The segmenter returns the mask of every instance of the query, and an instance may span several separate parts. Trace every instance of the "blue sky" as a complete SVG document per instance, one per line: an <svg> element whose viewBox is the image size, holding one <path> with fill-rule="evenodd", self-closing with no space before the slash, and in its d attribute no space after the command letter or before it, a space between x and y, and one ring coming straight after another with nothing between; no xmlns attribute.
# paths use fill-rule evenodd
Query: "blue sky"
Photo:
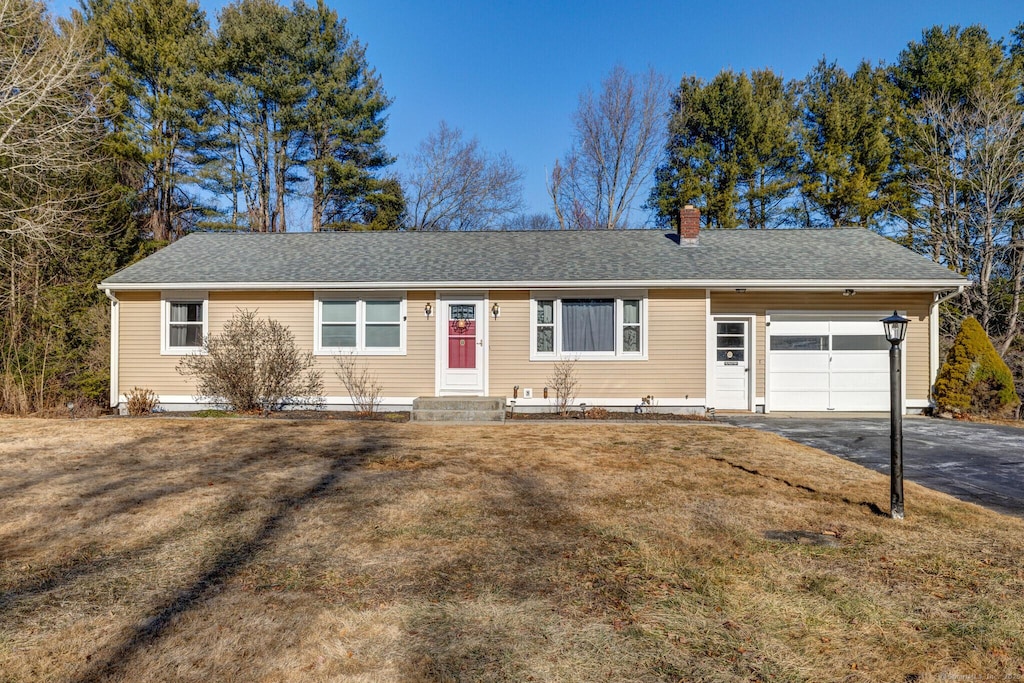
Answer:
<svg viewBox="0 0 1024 683"><path fill-rule="evenodd" d="M638 72L653 66L673 84L688 73L709 79L726 67L738 71L769 67L787 78L802 78L823 55L850 70L862 60L893 62L909 41L920 39L923 28L935 26L982 24L997 38L1006 36L1024 17L1024 5L1014 2L931 0L858 0L703 2L650 0L636 3L605 1L542 2L538 0L479 0L475 2L416 2L409 0L327 0L347 21L350 32L367 46L368 59L394 101L389 116L388 150L399 157L398 172L421 140L443 120L478 138L485 149L506 152L525 170L525 198L528 212L549 212L544 174L571 145L571 118L580 92L589 85L595 88L616 63ZM222 3L199 0L212 21Z"/></svg>
<svg viewBox="0 0 1024 683"><path fill-rule="evenodd" d="M377 69L390 96L394 98L389 121L388 148L401 158L414 151L419 141L443 119L477 137L488 151L506 151L525 171L525 198L529 212L550 211L545 188L545 171L570 147L571 121L579 93L589 85L595 88L616 63L638 72L653 66L674 85L687 73L709 79L726 67L738 71L769 67L787 78L802 78L823 55L850 70L862 60L893 62L910 40L920 40L922 30L935 24L984 25L996 38L1006 36L1024 17L1024 5L1012 2L829 0L790 2L767 0L736 2L647 1L634 3L605 1L552 3L533 0L429 3L407 1L356 0L333 5L348 21L349 30L367 46L369 62Z"/></svg>

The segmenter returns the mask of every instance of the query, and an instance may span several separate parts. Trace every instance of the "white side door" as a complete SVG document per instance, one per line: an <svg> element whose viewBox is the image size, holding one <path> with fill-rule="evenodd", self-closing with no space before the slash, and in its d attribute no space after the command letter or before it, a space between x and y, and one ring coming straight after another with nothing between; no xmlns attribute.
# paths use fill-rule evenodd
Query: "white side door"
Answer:
<svg viewBox="0 0 1024 683"><path fill-rule="evenodd" d="M719 410L750 410L750 334L751 328L750 319L733 317L715 317L714 322L715 327L714 370L714 407Z"/></svg>

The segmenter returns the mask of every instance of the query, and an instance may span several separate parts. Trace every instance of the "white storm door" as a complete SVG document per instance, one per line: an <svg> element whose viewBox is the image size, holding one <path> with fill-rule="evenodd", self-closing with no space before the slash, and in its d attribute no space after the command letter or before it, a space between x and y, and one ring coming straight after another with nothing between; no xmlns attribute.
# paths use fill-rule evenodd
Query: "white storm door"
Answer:
<svg viewBox="0 0 1024 683"><path fill-rule="evenodd" d="M439 339L441 371L440 394L482 395L484 390L485 357L483 340L484 312L484 302L482 298L460 298L456 299L443 299L442 304L441 327Z"/></svg>
<svg viewBox="0 0 1024 683"><path fill-rule="evenodd" d="M731 318L716 318L714 322L715 328L715 346L714 407L719 410L750 410L750 375L749 371L750 323L749 319Z"/></svg>

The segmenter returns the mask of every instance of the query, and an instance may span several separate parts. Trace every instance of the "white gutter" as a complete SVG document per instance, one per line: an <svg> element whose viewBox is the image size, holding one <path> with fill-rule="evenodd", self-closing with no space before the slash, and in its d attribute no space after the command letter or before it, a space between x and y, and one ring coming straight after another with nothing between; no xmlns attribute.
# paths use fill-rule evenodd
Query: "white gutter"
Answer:
<svg viewBox="0 0 1024 683"><path fill-rule="evenodd" d="M119 403L119 309L119 302L109 288L104 290L111 303L110 333L111 337L110 348L110 394L109 403L110 407L117 407Z"/></svg>
<svg viewBox="0 0 1024 683"><path fill-rule="evenodd" d="M826 291L852 289L859 291L933 291L965 286L961 282L946 280L666 280L592 280L570 281L549 280L499 281L478 281L457 280L453 281L359 282L331 282L327 281L295 282L206 282L100 283L99 287L124 291L193 290L387 290L485 289L498 290L538 289L651 288L673 288L727 290L743 289L754 290Z"/></svg>
<svg viewBox="0 0 1024 683"><path fill-rule="evenodd" d="M939 304L961 294L965 290L965 285L961 285L955 289L944 292L935 292L929 313L930 331L929 329L930 345L929 354L930 360L930 386L934 386L939 368Z"/></svg>

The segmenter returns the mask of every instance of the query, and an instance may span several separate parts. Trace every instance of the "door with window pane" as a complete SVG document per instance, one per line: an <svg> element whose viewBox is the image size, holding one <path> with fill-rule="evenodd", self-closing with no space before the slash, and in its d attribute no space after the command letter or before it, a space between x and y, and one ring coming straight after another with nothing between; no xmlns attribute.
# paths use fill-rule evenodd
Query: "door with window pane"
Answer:
<svg viewBox="0 0 1024 683"><path fill-rule="evenodd" d="M483 299L460 299L444 299L441 308L443 314L440 321L443 327L440 340L441 366L441 379L440 394L453 394L482 395L484 388L484 370L483 317L485 309Z"/></svg>
<svg viewBox="0 0 1024 683"><path fill-rule="evenodd" d="M713 322L714 326L714 355L715 363L713 408L724 410L750 410L750 376L749 369L750 357L750 320L746 318L715 318Z"/></svg>

